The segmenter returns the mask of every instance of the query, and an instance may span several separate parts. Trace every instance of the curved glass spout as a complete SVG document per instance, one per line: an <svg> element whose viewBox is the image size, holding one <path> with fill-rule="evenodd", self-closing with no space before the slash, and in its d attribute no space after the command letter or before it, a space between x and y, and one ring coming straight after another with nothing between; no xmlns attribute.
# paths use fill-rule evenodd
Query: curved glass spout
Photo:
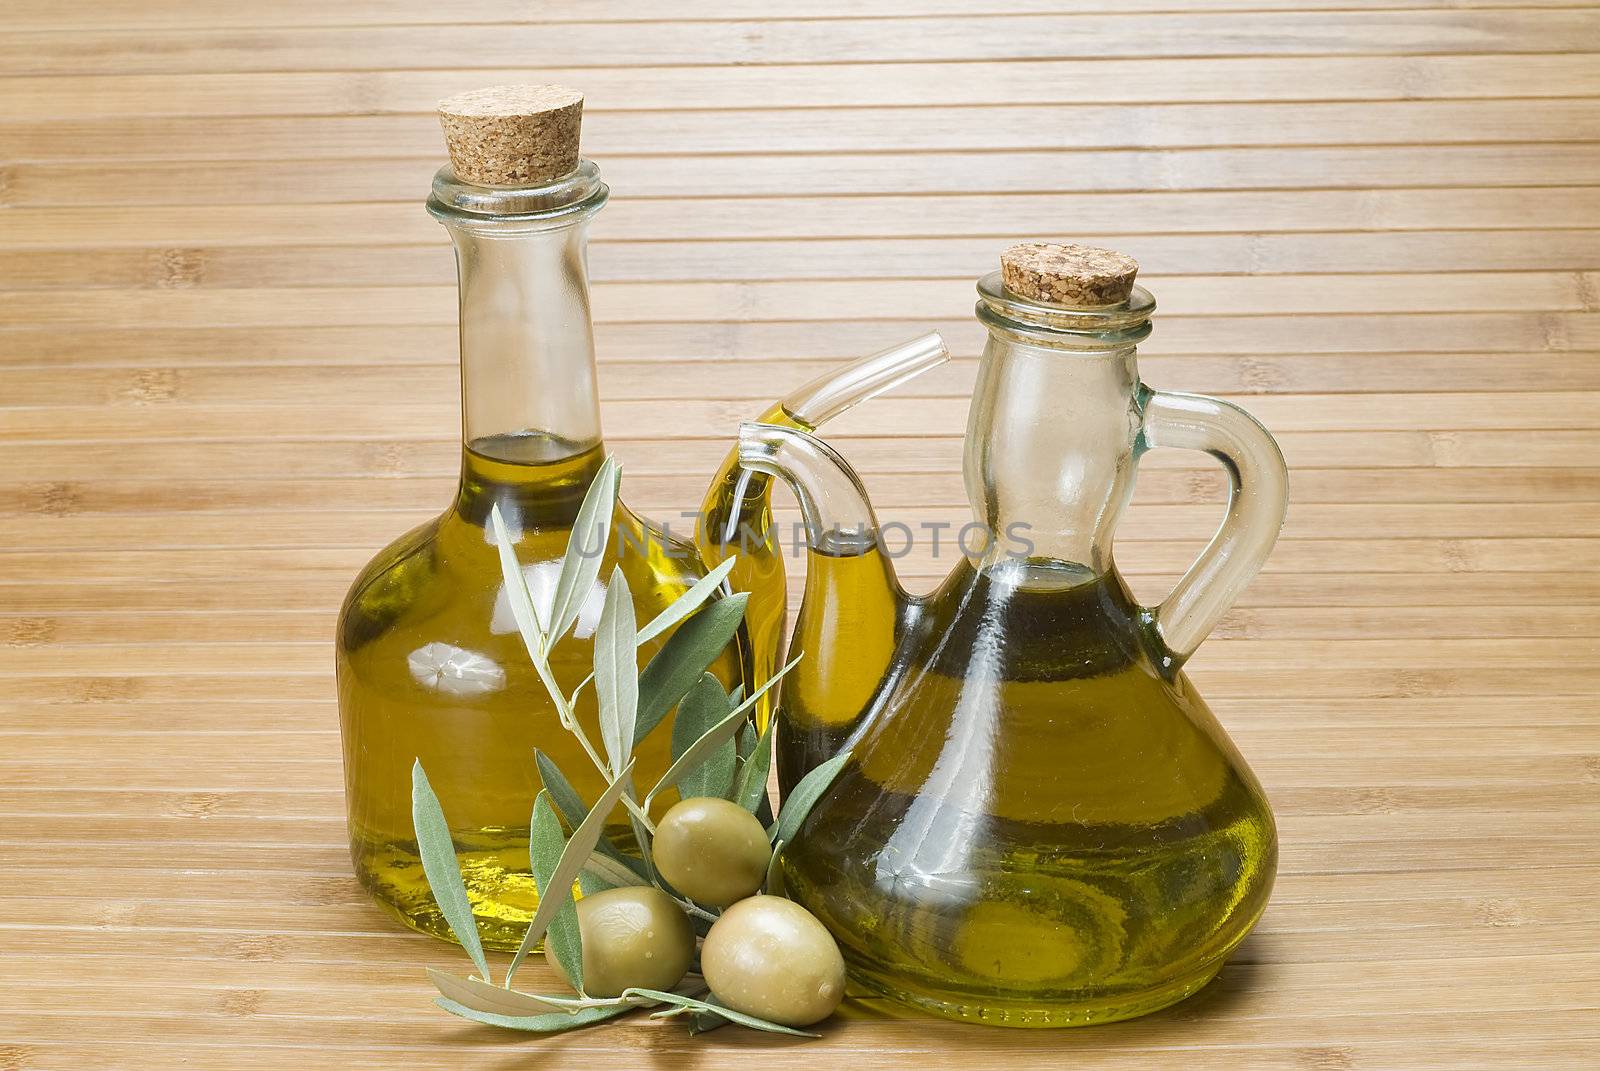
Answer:
<svg viewBox="0 0 1600 1071"><path fill-rule="evenodd" d="M772 424L749 422L740 426L738 445L739 463L743 468L784 479L792 488L800 505L811 549L840 556L861 553L876 545L877 524L870 502L854 470L829 446L803 430Z"/></svg>
<svg viewBox="0 0 1600 1071"><path fill-rule="evenodd" d="M754 657L754 674L758 684L770 677L787 616L784 562L770 514L771 474L756 467L742 467L738 448L730 452L709 488L697 520L696 545L707 568L716 566L731 555L739 555L728 582L736 590L760 593L747 607L746 624ZM764 424L810 432L848 409L949 360L949 352L940 334L930 333L846 364L796 389L760 416ZM772 706L766 696L757 707L757 722L764 727Z"/></svg>
<svg viewBox="0 0 1600 1071"><path fill-rule="evenodd" d="M808 771L837 752L869 719L874 701L891 670L900 636L916 605L901 589L888 556L879 548L877 520L857 475L832 448L801 430L749 422L740 428L739 463L750 469L784 479L799 500L808 539L806 587L787 658L803 657L781 686L784 717L778 727L777 755L780 784L786 792Z"/></svg>
<svg viewBox="0 0 1600 1071"><path fill-rule="evenodd" d="M811 431L857 404L910 380L947 361L951 355L939 332L930 332L919 337L860 359L811 381L787 395L779 405L802 428Z"/></svg>

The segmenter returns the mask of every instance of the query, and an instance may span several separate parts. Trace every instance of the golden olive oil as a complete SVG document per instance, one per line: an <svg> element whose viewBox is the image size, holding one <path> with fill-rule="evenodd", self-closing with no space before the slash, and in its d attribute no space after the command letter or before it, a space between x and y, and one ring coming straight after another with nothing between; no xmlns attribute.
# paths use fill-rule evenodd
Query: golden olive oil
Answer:
<svg viewBox="0 0 1600 1071"><path fill-rule="evenodd" d="M450 936L423 875L411 821L411 767L420 758L450 822L468 893L486 947L516 948L538 902L529 870L528 820L540 785L534 762L535 747L552 757L589 802L604 790L603 780L572 734L562 727L524 647L505 596L498 553L485 529L491 507L497 503L514 539L536 605L548 606L578 508L603 460L603 449L532 433L476 440L465 448L460 491L452 509L389 546L358 576L340 616L337 659L353 860L360 881L407 925L438 936ZM592 670L593 635L613 566L621 565L642 626L704 574L694 548L648 525L619 502L598 582L585 596L574 631L555 646L551 659L555 679L569 696ZM663 724L637 749L636 783L650 786L669 764L670 724ZM742 637L712 668L730 687L748 682L748 639ZM600 739L593 687L579 692L576 715L597 747ZM640 647L641 668L660 647L663 637ZM630 836L619 809L612 832L625 842Z"/></svg>
<svg viewBox="0 0 1600 1071"><path fill-rule="evenodd" d="M846 767L784 855L788 889L837 935L856 980L895 999L950 1017L1021 1026L1070 1025L1131 1017L1170 1004L1204 985L1258 919L1270 890L1277 858L1274 825L1261 789L1182 673L1162 673L1159 640L1118 576L1047 562L1011 561L980 570L963 563L935 594L911 604L897 623L891 605L863 614L854 627L866 635L861 659L834 659L827 687L786 689L780 704L791 755L811 755L785 769L785 782L837 746L870 706ZM848 558L813 554L810 566L838 573L820 582L882 587L883 562L871 551ZM899 637L886 666L872 631L893 622ZM855 712L819 705L843 697L862 705Z"/></svg>

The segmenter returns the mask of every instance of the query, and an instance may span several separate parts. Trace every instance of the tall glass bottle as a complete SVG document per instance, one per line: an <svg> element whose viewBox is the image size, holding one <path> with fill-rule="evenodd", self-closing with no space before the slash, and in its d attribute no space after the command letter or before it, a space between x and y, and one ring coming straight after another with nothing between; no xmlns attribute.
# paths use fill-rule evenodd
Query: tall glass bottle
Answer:
<svg viewBox="0 0 1600 1071"><path fill-rule="evenodd" d="M586 228L609 193L593 163L576 157L581 95L551 87L511 87L455 98L440 105L453 162L436 176L427 209L451 232L459 271L463 422L462 470L457 495L447 511L385 548L358 576L340 613L337 662L352 856L360 881L407 925L443 937L449 933L426 886L412 829L410 769L420 758L448 815L482 938L491 947L516 947L538 899L528 872L528 822L539 784L533 760L535 746L556 760L586 799L596 799L604 783L572 735L563 730L522 645L502 584L498 552L487 523L492 506L499 505L535 599L549 601L579 504L604 459L596 386L586 260ZM600 578L585 598L574 633L554 648L554 677L570 695L593 666L592 636L613 567L622 567L641 622L650 620L704 573L693 547L642 519L618 501ZM648 785L669 763L669 731L665 725L640 745L637 776ZM748 661L731 648L713 668L729 685L748 682ZM598 740L594 691L585 688L577 703L577 717ZM641 666L661 646L660 638L640 647Z"/></svg>

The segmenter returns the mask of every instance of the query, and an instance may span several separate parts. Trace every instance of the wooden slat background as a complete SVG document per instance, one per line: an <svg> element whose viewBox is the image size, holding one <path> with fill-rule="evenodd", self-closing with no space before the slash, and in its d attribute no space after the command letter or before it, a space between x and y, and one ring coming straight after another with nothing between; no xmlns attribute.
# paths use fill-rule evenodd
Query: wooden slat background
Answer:
<svg viewBox="0 0 1600 1071"><path fill-rule="evenodd" d="M0 1068L622 1067L1593 1068L1600 1035L1600 187L1600 10L1576 0L1016 0L817 0L795 17L758 2L307 0L205 5L194 0L7 1L0 16ZM606 421L634 503L667 515L694 505L737 420L836 361L938 326L960 359L835 429L889 515L911 522L960 517L959 441L981 333L970 318L971 282L1017 237L1083 237L1135 253L1163 307L1142 366L1150 383L1241 398L1278 434L1294 468L1294 510L1276 557L1194 664L1194 674L1266 784L1282 820L1283 871L1267 918L1216 984L1190 1003L1142 1021L1064 1034L1024 1034L853 1014L810 1046L729 1030L697 1043L672 1026L629 1025L539 1043L464 1025L430 1008L418 965L464 963L449 947L399 932L354 888L345 853L329 635L343 587L375 548L446 502L457 462L453 268L445 237L419 205L442 152L431 103L447 93L504 80L562 80L587 90L586 146L614 187L592 248ZM1222 476L1192 457L1151 457L1119 548L1141 592L1158 599L1216 523ZM925 587L950 564L921 554L904 563L912 586Z"/></svg>

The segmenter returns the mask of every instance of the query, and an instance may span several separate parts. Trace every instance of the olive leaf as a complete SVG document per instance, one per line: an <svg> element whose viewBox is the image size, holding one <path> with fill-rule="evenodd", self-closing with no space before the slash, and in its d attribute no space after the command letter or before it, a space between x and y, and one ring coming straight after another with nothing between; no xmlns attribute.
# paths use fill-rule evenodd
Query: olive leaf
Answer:
<svg viewBox="0 0 1600 1071"><path fill-rule="evenodd" d="M412 769L412 802L413 824L425 877L436 902L449 927L468 954L484 979L489 979L490 974L445 816L419 759Z"/></svg>
<svg viewBox="0 0 1600 1071"><path fill-rule="evenodd" d="M705 672L679 704L672 726L672 756L675 761L681 759L688 749L729 714L731 708L725 691L715 676ZM679 793L684 798L725 795L727 787L733 783L737 755L734 740L730 738L711 750L697 767L686 772L678 782Z"/></svg>
<svg viewBox="0 0 1600 1071"><path fill-rule="evenodd" d="M544 789L549 792L551 803L569 828L576 829L590 810L556 763L547 754L535 749L535 760ZM621 864L636 876L635 884L646 882L644 867L637 859L629 856L614 844L608 836L602 835L596 845L596 851L614 862ZM585 878L580 875L580 886L584 886ZM586 887L582 890L587 894L592 891Z"/></svg>
<svg viewBox="0 0 1600 1071"><path fill-rule="evenodd" d="M429 967L426 974L442 996L474 1010L493 1014L512 1015L540 1014L554 1010L566 1015L591 1007L613 1002L586 998L538 994L506 988L475 978L463 978Z"/></svg>
<svg viewBox="0 0 1600 1071"><path fill-rule="evenodd" d="M715 601L686 620L667 640L652 658L639 677L639 703L634 735L635 745L643 741L678 703L705 670L713 663L736 634L742 622L748 594L739 593Z"/></svg>
<svg viewBox="0 0 1600 1071"><path fill-rule="evenodd" d="M605 751L613 774L626 762L633 746L639 696L639 674L637 663L636 619L630 590L620 568L614 569L607 588L603 609L594 639L594 684L598 701L600 730Z"/></svg>
<svg viewBox="0 0 1600 1071"><path fill-rule="evenodd" d="M807 774L783 799L777 819L768 831L769 839L774 842L791 841L813 807L826 792L850 757L851 752L845 751L819 765Z"/></svg>
<svg viewBox="0 0 1600 1071"><path fill-rule="evenodd" d="M541 900L556 894L553 881L567 842L559 820L552 808L547 791L541 791L536 798L530 825L530 851L531 871ZM582 955L581 937L575 905L572 901L569 878L568 886L561 894L564 902L551 919L544 937L545 952L560 966L568 981L579 994L583 994Z"/></svg>
<svg viewBox="0 0 1600 1071"><path fill-rule="evenodd" d="M705 1011L679 1005L675 1005L651 1013L649 1017L653 1020L666 1020L676 1018L684 1018L687 1022L689 1035L693 1036L730 1025L732 1021L714 1012ZM704 996L705 1002L714 1006L721 1006L712 997Z"/></svg>
<svg viewBox="0 0 1600 1071"><path fill-rule="evenodd" d="M775 896L784 896L784 887L781 863L782 852L786 842L780 839L774 843L769 859L766 876L763 885L763 891L766 895Z"/></svg>
<svg viewBox="0 0 1600 1071"><path fill-rule="evenodd" d="M610 782L591 809L550 756L534 751L542 788L535 799L529 834L530 869L541 901L499 986L492 983L443 812L418 763L413 772L413 807L425 872L447 922L462 939L482 977L462 978L431 970L440 1008L469 1020L515 1030L550 1033L588 1025L637 1008L667 1006L666 1014L686 1017L692 1034L732 1023L803 1038L818 1036L731 1010L707 994L702 982L677 993L632 988L616 999L583 996L582 947L573 888L576 881L585 894L627 885L651 885L676 895L654 870L650 847L654 830L646 810L653 795L670 787L739 801L766 822L772 815L765 785L771 766L771 725L758 734L746 714L796 663L784 667L747 699L742 684L730 697L707 669L722 655L742 627L748 594L727 594L732 557L710 571L640 630L626 579L618 569L609 578L594 641L595 670L567 697L555 681L548 652L570 632L598 583L616 503L621 470L607 457L587 491L568 540L551 604L542 621L499 507L490 514L508 601L525 647L566 728ZM630 753L675 710L671 766L640 807L634 794ZM510 987L521 963L542 938L550 958L575 985L577 997L527 993ZM801 782L768 833L778 840L767 882L775 882L784 829L800 823L844 762L842 755L825 778L827 764ZM592 745L572 714L578 695L594 682L604 755ZM606 821L619 804L625 804L642 859L626 853L605 835ZM641 674L638 669L638 645L665 638ZM698 933L715 917L684 902Z"/></svg>
<svg viewBox="0 0 1600 1071"><path fill-rule="evenodd" d="M570 900L572 885L583 865L593 852L603 832L606 819L621 797L631 776L633 764L631 760L609 786L576 829L563 850L548 885L554 895L542 896L529 927L507 970L505 985L508 989L517 969L532 947L542 939L546 929L558 910Z"/></svg>
<svg viewBox="0 0 1600 1071"><path fill-rule="evenodd" d="M621 1004L587 1008L573 1012L561 1012L516 1016L479 1011L442 996L434 999L435 1005L452 1014L477 1023L515 1030L538 1033L556 1033L587 1026L632 1011L634 1005Z"/></svg>
<svg viewBox="0 0 1600 1071"><path fill-rule="evenodd" d="M766 799L772 754L771 737L777 718L770 718L766 728L755 740L740 767L732 800L751 812L758 812L762 800Z"/></svg>
<svg viewBox="0 0 1600 1071"><path fill-rule="evenodd" d="M584 862L584 873L580 875L580 886L586 895L591 895L595 891L601 891L605 888L647 886L651 883L638 875L629 867L597 852ZM586 876L600 882L600 887L592 888L585 880Z"/></svg>
<svg viewBox="0 0 1600 1071"><path fill-rule="evenodd" d="M536 664L545 662L547 642L543 625L540 620L515 552L514 543L497 504L491 506L490 521L495 537L507 599L529 655Z"/></svg>
<svg viewBox="0 0 1600 1071"><path fill-rule="evenodd" d="M737 734L746 711L798 663L798 657L779 670L756 692L733 709L720 721L709 729L670 766L646 797L646 806L661 792L675 784L689 771L693 769L726 740L730 740Z"/></svg>
<svg viewBox="0 0 1600 1071"><path fill-rule="evenodd" d="M731 557L708 573L680 596L639 631L637 642L642 645L652 640L692 613L720 588L737 561L737 557Z"/></svg>
<svg viewBox="0 0 1600 1071"><path fill-rule="evenodd" d="M585 495L570 533L552 604L548 641L552 643L564 636L576 621L581 607L598 578L608 539L620 477L619 469L614 459L608 456L600 468Z"/></svg>
<svg viewBox="0 0 1600 1071"><path fill-rule="evenodd" d="M575 829L590 810L552 758L542 751L535 749L535 761L544 790L549 793L551 803L570 827Z"/></svg>
<svg viewBox="0 0 1600 1071"><path fill-rule="evenodd" d="M654 827L647 826L640 816L630 809L628 813L628 820L640 853L640 861L647 877L652 884L662 885L663 882L656 870L653 861L652 847Z"/></svg>
<svg viewBox="0 0 1600 1071"><path fill-rule="evenodd" d="M730 1025L732 1021L726 1017L714 1011L697 1011L690 1012L688 1030L689 1036L695 1036Z"/></svg>
<svg viewBox="0 0 1600 1071"><path fill-rule="evenodd" d="M643 988L624 989L623 997L639 996L663 1003L687 1008L692 1011L713 1014L753 1029L799 1037L816 1038L820 1035L777 1024L704 1000L673 993Z"/></svg>

